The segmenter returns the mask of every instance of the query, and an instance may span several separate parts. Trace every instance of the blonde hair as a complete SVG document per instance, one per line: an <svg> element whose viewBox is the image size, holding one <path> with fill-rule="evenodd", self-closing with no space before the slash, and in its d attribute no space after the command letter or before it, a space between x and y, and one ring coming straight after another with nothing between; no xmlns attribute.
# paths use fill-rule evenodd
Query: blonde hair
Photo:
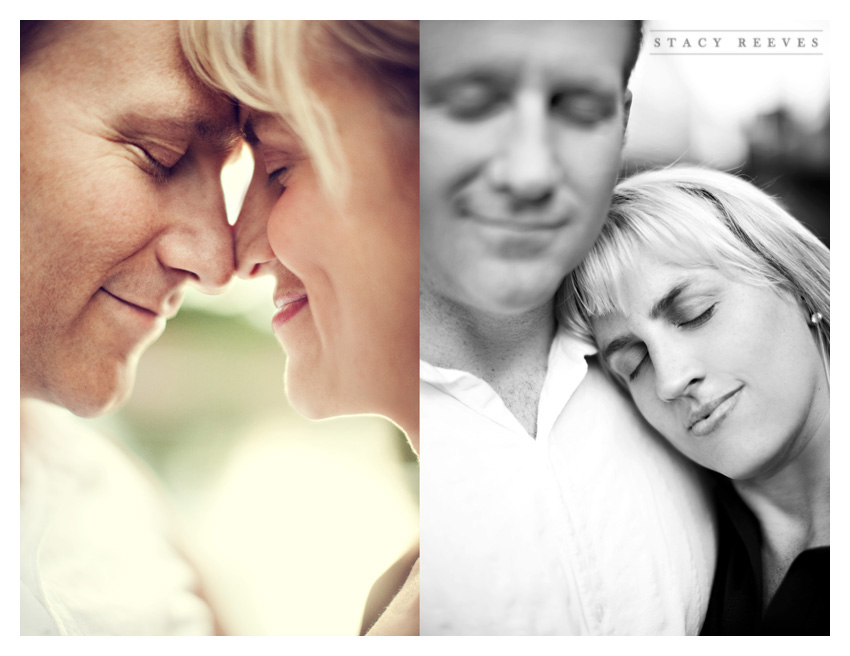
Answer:
<svg viewBox="0 0 850 656"><path fill-rule="evenodd" d="M419 34L418 21L180 21L180 37L185 56L199 78L206 84L257 110L276 115L285 127L296 135L309 154L326 190L332 195L340 196L348 184L348 171L341 152L333 119L311 88L309 81L311 68L314 64L348 66L367 75L390 110L402 113L418 112Z"/></svg>
<svg viewBox="0 0 850 656"><path fill-rule="evenodd" d="M830 323L829 281L830 255L826 246L768 195L753 185L731 174L694 167L673 167L668 169L644 172L623 181L615 189L607 220L596 243L586 258L567 278L559 293L556 305L559 319L568 330L582 339L593 341L592 319L623 307L624 281L630 276L640 275L633 258L639 250L648 251L677 266L715 268L731 279L750 285L783 289L801 301L809 316L818 311L823 316L815 328L819 340L825 347L824 359L829 357Z"/></svg>

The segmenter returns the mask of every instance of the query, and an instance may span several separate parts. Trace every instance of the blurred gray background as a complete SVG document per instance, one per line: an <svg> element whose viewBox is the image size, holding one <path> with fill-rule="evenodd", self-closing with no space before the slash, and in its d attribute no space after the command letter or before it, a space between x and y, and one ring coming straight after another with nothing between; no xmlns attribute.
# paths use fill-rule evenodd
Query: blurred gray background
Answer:
<svg viewBox="0 0 850 656"><path fill-rule="evenodd" d="M677 162L703 165L740 174L782 201L783 205L829 246L829 143L830 129L829 22L819 21L770 21L748 22L725 21L646 21L644 45L631 82L634 97L625 150L625 174Z"/></svg>

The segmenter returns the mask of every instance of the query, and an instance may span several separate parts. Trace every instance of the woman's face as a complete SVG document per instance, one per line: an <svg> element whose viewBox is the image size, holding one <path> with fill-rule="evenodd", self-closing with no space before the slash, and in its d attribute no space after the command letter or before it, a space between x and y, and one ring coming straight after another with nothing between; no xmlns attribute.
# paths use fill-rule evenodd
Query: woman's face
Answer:
<svg viewBox="0 0 850 656"><path fill-rule="evenodd" d="M685 268L667 264L644 253L638 257L635 269L640 275L630 276L626 284L622 310L594 319L594 329L601 353L610 369L625 382L641 414L685 456L710 469L738 480L770 475L795 458L819 431L828 430L829 394L821 359L801 306L788 293L736 283L712 268Z"/></svg>
<svg viewBox="0 0 850 656"><path fill-rule="evenodd" d="M243 278L270 272L276 277L274 331L287 353L286 386L291 403L307 417L317 418L356 413L380 413L405 426L418 426L419 141L417 116L395 114L367 81L338 68L316 76L313 89L334 120L351 183L338 206L326 194L307 153L275 117L249 110L242 113L255 158L255 173L236 226L238 272Z"/></svg>

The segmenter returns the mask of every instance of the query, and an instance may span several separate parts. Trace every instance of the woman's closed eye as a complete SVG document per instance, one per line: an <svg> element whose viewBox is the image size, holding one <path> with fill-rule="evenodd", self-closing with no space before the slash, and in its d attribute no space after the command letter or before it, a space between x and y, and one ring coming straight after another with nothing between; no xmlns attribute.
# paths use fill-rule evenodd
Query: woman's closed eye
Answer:
<svg viewBox="0 0 850 656"><path fill-rule="evenodd" d="M649 354L647 350L643 348L643 355L636 366L632 370L628 375L629 382L634 381L638 376L646 363L649 359Z"/></svg>
<svg viewBox="0 0 850 656"><path fill-rule="evenodd" d="M268 175L267 187L271 187L277 185L282 191L286 189L286 183L290 173L290 168L286 166L275 169Z"/></svg>
<svg viewBox="0 0 850 656"><path fill-rule="evenodd" d="M702 313L691 319L677 322L677 326L681 328L690 328L688 329L696 328L703 325L711 319L714 313L717 304L715 303L708 308Z"/></svg>
<svg viewBox="0 0 850 656"><path fill-rule="evenodd" d="M709 321L712 317L718 304L714 303L704 311L691 319L681 319L674 322L678 328L693 329L700 327ZM645 366L650 360L648 351L644 346L638 351L635 346L635 354L628 359L632 360L639 358L637 364L632 367L626 366L625 369L631 371L626 375L630 383L636 380Z"/></svg>

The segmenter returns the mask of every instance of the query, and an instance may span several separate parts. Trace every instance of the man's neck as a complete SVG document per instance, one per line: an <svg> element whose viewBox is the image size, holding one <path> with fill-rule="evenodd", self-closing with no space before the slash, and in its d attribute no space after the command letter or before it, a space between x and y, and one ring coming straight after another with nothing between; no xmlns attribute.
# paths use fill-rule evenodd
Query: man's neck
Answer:
<svg viewBox="0 0 850 656"><path fill-rule="evenodd" d="M477 376L489 384L499 395L529 434L535 435L537 409L547 369L549 354L556 327L552 301L530 311L517 315L491 314L443 299L437 299L422 293L420 297L420 351L422 359L436 366L462 370Z"/></svg>

